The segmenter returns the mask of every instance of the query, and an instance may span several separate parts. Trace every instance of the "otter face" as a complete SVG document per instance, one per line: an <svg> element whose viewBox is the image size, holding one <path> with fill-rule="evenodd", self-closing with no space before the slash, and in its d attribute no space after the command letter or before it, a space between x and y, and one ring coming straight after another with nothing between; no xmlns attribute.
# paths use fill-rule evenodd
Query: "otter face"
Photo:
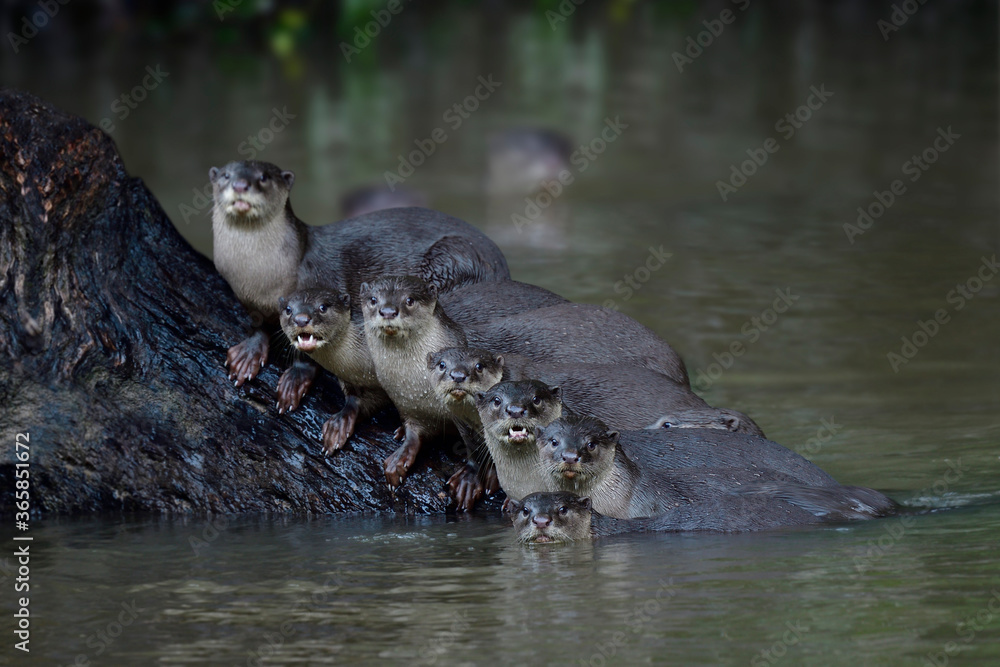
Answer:
<svg viewBox="0 0 1000 667"><path fill-rule="evenodd" d="M476 411L475 398L476 393L484 392L500 382L503 372L503 357L482 349L453 347L444 349L428 355L427 366L435 395L451 410L466 408Z"/></svg>
<svg viewBox="0 0 1000 667"><path fill-rule="evenodd" d="M433 316L437 303L437 288L418 278L406 276L384 278L373 282L361 284L360 292L362 309L367 333L384 342L409 338L424 323Z"/></svg>
<svg viewBox="0 0 1000 667"><path fill-rule="evenodd" d="M520 502L511 501L512 520L519 542L530 544L568 542L589 539L591 535L591 502L589 498L582 498L571 493L563 492L550 493L540 492L531 494Z"/></svg>
<svg viewBox="0 0 1000 667"><path fill-rule="evenodd" d="M280 324L289 341L299 350L305 352L313 352L325 345L335 342L342 337L350 323L350 297L346 294L340 294L320 289L298 290L287 298L279 298Z"/></svg>
<svg viewBox="0 0 1000 667"><path fill-rule="evenodd" d="M618 431L610 430L599 419L568 415L545 427L536 429L536 442L539 452L539 461L544 471L560 489L567 491L586 492L612 469L619 436Z"/></svg>
<svg viewBox="0 0 1000 667"><path fill-rule="evenodd" d="M762 431L752 419L746 415L735 410L709 408L682 410L665 415L652 424L645 428L650 429L706 428L746 433L763 436Z"/></svg>
<svg viewBox="0 0 1000 667"><path fill-rule="evenodd" d="M535 380L515 382L501 382L485 392L481 392L476 395L476 405L485 432L494 436L503 446L514 447L534 447L536 427L546 425L559 418L562 410L559 387L546 385Z"/></svg>
<svg viewBox="0 0 1000 667"><path fill-rule="evenodd" d="M214 204L216 211L221 211L229 222L236 224L267 223L284 208L294 181L294 173L290 171L283 171L273 164L256 161L233 161L221 168L213 167L208 171L213 188Z"/></svg>

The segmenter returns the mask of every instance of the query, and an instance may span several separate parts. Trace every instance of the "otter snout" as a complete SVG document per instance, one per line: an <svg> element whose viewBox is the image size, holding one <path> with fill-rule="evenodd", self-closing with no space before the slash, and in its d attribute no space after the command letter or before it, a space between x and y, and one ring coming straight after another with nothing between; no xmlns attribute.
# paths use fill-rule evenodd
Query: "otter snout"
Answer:
<svg viewBox="0 0 1000 667"><path fill-rule="evenodd" d="M575 450L567 450L562 452L561 457L563 462L570 464L574 464L579 463L581 457L579 452Z"/></svg>
<svg viewBox="0 0 1000 667"><path fill-rule="evenodd" d="M305 327L309 325L311 321L311 317L307 314L302 313L294 316L292 320L296 326L301 327Z"/></svg>
<svg viewBox="0 0 1000 667"><path fill-rule="evenodd" d="M239 178L232 182L231 186L234 191L238 193L246 193L249 189L249 182L244 178Z"/></svg>
<svg viewBox="0 0 1000 667"><path fill-rule="evenodd" d="M379 310L379 314L382 319L387 319L389 320L394 319L398 316L399 312L398 308L392 307L384 307Z"/></svg>
<svg viewBox="0 0 1000 667"><path fill-rule="evenodd" d="M520 418L524 416L526 412L525 408L515 405L508 405L505 410L507 414L513 418Z"/></svg>
<svg viewBox="0 0 1000 667"><path fill-rule="evenodd" d="M533 524L538 528L547 528L552 522L552 518L547 514L544 513L535 515L532 519Z"/></svg>
<svg viewBox="0 0 1000 667"><path fill-rule="evenodd" d="M456 383L462 383L466 380L468 376L465 372L461 370L456 369L449 372L449 377Z"/></svg>

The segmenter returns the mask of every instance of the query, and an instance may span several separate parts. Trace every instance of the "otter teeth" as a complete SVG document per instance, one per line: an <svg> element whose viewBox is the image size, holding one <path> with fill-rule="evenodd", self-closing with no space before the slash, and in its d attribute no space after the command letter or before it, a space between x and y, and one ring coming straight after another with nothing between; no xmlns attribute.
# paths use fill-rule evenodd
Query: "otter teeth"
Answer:
<svg viewBox="0 0 1000 667"><path fill-rule="evenodd" d="M297 348L308 351L314 350L318 345L319 341L311 334L301 334L297 336Z"/></svg>

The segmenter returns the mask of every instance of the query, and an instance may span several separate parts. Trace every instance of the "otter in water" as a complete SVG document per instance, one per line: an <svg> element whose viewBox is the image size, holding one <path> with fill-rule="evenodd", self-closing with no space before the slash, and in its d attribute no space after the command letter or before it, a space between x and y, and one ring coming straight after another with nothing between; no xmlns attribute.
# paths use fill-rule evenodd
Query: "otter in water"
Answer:
<svg viewBox="0 0 1000 667"><path fill-rule="evenodd" d="M478 348L450 348L438 351L429 362L428 367L432 372L431 380L442 401L468 415L475 415L474 394L488 389L502 380L538 380L548 385L561 387L560 398L564 407L573 413L598 416L613 427L619 429L638 429L649 427L650 419L656 419L656 428L695 428L707 423L727 424L719 428L764 436L752 418L735 411L712 408L686 386L673 381L657 372L639 366L535 361L518 354L498 354ZM451 392L461 392L462 400L455 403Z"/></svg>
<svg viewBox="0 0 1000 667"><path fill-rule="evenodd" d="M895 504L885 496L871 489L841 486L824 472L795 453L767 440L757 438L736 451L724 441L714 445L701 445L703 451L693 452L683 443L664 441L655 452L644 449L631 437L637 432L618 434L596 418L565 415L560 419L535 430L540 464L547 475L551 490L568 491L591 498L597 512L618 518L633 518L655 515L688 502L710 499L721 493L765 495L784 500L820 516L847 518L870 518L895 512ZM629 443L631 449L622 446L620 439Z"/></svg>
<svg viewBox="0 0 1000 667"><path fill-rule="evenodd" d="M567 492L538 492L529 495L521 501L511 501L510 508L513 524L519 541L528 544L559 543L580 541L631 533L706 531L719 532L742 532L821 524L822 519L803 509L777 498L759 496L721 495L713 499L683 505L656 517L628 519L620 519L603 515L594 509L590 499Z"/></svg>
<svg viewBox="0 0 1000 667"><path fill-rule="evenodd" d="M589 304L565 303L540 308L490 321L478 327L468 327L465 332L471 346L523 355L537 362L583 363L639 366L658 372L683 385L689 386L689 378L683 361L673 348L645 326L617 311Z"/></svg>
<svg viewBox="0 0 1000 667"><path fill-rule="evenodd" d="M391 486L398 487L413 463L424 441L429 437L440 434L453 424L451 414L436 396L425 372L428 356L442 348L465 344L465 337L460 328L437 305L437 289L417 277L386 277L363 285L360 290L365 327L365 336L379 383L397 408L403 422L403 445L385 461L385 474Z"/></svg>
<svg viewBox="0 0 1000 667"><path fill-rule="evenodd" d="M342 410L325 423L323 429L323 449L327 455L341 448L353 433L358 418L373 414L388 403L388 397L379 385L374 364L363 334L364 323L359 316L352 313L350 296L319 288L298 290L280 301L280 321L283 332L295 348L307 354L321 366L335 375L345 396L345 404Z"/></svg>
<svg viewBox="0 0 1000 667"><path fill-rule="evenodd" d="M213 221L214 260L216 267L253 316L255 331L248 339L228 350L227 365L237 387L256 376L267 360L270 339L261 327L278 319L278 299L300 288L322 287L354 296L362 282L398 272L416 275L443 290L470 283L511 278L505 258L494 242L466 222L438 212L419 208L389 209L319 227L308 226L295 216L289 198L295 174L263 161L237 161L209 171L214 196ZM298 368L277 398L281 410L294 408L303 391L299 385L311 382L311 373Z"/></svg>

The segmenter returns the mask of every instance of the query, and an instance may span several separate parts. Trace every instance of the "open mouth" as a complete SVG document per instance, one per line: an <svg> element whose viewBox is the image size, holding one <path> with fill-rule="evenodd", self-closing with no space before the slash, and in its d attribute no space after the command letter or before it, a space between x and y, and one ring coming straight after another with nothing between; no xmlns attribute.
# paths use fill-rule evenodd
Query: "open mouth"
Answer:
<svg viewBox="0 0 1000 667"><path fill-rule="evenodd" d="M322 340L310 333L306 333L300 334L296 337L296 346L300 351L309 352L316 350L318 346L322 343Z"/></svg>
<svg viewBox="0 0 1000 667"><path fill-rule="evenodd" d="M232 204L232 209L239 213L246 213L250 211L252 207L249 202L241 199L236 199Z"/></svg>
<svg viewBox="0 0 1000 667"><path fill-rule="evenodd" d="M517 425L509 428L508 434L508 438L511 443L518 443L518 444L526 442L529 438L529 433L527 427Z"/></svg>
<svg viewBox="0 0 1000 667"><path fill-rule="evenodd" d="M399 332L398 327L393 326L389 326L383 325L381 328L382 334L389 337L396 336Z"/></svg>
<svg viewBox="0 0 1000 667"><path fill-rule="evenodd" d="M456 400L463 400L467 395L467 391L460 389L453 389L449 391L449 395Z"/></svg>

